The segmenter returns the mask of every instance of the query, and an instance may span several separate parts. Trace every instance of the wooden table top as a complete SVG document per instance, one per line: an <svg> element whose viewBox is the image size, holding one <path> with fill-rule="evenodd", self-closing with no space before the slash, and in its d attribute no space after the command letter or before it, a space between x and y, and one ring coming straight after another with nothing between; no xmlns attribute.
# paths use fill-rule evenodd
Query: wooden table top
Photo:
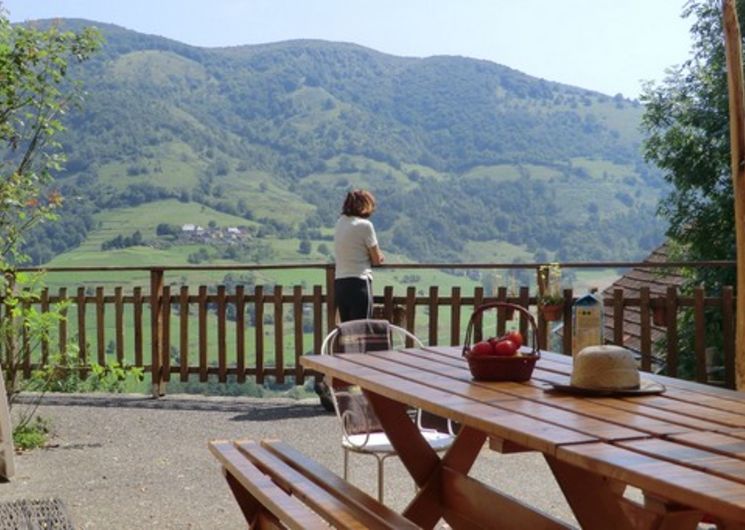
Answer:
<svg viewBox="0 0 745 530"><path fill-rule="evenodd" d="M549 382L568 384L572 366L571 357L543 351L530 380L522 383L474 381L459 347L427 347L420 349L326 356L304 356L300 363L307 368L358 385L367 391L446 417L496 438L500 438L584 470L640 488L647 494L681 504L730 521L745 522L745 393L644 373L642 377L663 383L667 390L661 395L614 397L574 396L554 391Z"/></svg>

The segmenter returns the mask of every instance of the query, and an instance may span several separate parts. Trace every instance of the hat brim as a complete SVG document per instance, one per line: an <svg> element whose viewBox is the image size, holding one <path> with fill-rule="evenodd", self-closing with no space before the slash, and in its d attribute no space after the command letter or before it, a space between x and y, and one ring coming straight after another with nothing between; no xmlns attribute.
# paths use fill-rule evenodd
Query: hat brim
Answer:
<svg viewBox="0 0 745 530"><path fill-rule="evenodd" d="M549 382L552 388L548 390L555 390L559 392L576 395L589 396L628 396L651 395L663 393L666 387L663 384L648 380L641 379L639 388L633 389L593 389L578 387L571 385Z"/></svg>

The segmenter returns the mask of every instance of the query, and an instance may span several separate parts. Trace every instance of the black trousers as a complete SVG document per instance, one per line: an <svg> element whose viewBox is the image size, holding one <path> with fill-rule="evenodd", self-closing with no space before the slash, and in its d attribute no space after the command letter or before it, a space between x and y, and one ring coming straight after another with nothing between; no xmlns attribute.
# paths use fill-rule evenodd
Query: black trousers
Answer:
<svg viewBox="0 0 745 530"><path fill-rule="evenodd" d="M335 305L339 312L341 322L345 322L351 320L371 318L373 302L371 281L369 279L355 278L342 278L335 280Z"/></svg>

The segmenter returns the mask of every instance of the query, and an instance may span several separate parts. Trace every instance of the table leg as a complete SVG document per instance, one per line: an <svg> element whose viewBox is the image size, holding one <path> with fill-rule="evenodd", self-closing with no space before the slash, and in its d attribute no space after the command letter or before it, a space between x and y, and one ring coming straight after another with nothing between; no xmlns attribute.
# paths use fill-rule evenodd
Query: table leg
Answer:
<svg viewBox="0 0 745 530"><path fill-rule="evenodd" d="M441 500L442 478L441 471L444 465L466 476L486 439L484 433L465 427L461 429L453 444L441 459L426 441L407 413L407 406L384 396L364 391L400 459L420 489L404 512L405 516L425 528L434 526L443 515L444 511Z"/></svg>
<svg viewBox="0 0 745 530"><path fill-rule="evenodd" d="M623 491L616 483L600 476L560 461L553 457L544 454L544 456L582 529L589 530L630 530L634 527L621 506Z"/></svg>
<svg viewBox="0 0 745 530"><path fill-rule="evenodd" d="M454 527L458 527L449 518L448 514L443 510L443 493L443 468L447 468L449 474L467 476L487 437L483 433L466 427L462 427L453 444L445 454L431 474L430 478L414 498L403 513L408 518L415 520L433 519L432 504L436 503L438 507L438 518L431 521L433 526L441 516Z"/></svg>
<svg viewBox="0 0 745 530"><path fill-rule="evenodd" d="M704 515L701 511L695 510L673 503L657 500L651 502L646 498L643 506L631 500L624 498L621 502L622 507L625 511L633 527L640 530L695 530Z"/></svg>
<svg viewBox="0 0 745 530"><path fill-rule="evenodd" d="M645 504L641 505L623 497L625 485L561 461L548 455L544 456L575 515L582 529L596 530L695 530L702 517L702 512L666 501L645 496Z"/></svg>
<svg viewBox="0 0 745 530"><path fill-rule="evenodd" d="M262 510L262 506L226 469L223 469L224 476L244 516L250 527L257 527L257 521Z"/></svg>

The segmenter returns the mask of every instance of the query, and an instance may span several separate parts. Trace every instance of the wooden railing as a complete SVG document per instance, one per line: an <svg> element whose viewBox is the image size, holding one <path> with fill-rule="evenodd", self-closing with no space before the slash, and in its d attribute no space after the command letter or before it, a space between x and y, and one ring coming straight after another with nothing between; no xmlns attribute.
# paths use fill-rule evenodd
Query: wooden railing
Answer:
<svg viewBox="0 0 745 530"><path fill-rule="evenodd" d="M108 292L102 287L59 288L56 293L45 289L38 304L41 311L48 311L53 304L65 300L71 302L66 318L60 322L54 346L64 351L70 340L77 344L81 359L107 365L109 358L142 368L150 374L154 393L163 394L168 380L188 381L194 373L202 383L214 378L224 383L232 375L239 384L251 377L260 385L270 377L280 384L290 380L303 385L306 376L298 361L301 355L319 351L324 335L334 326L333 264L288 264L284 265L166 267L91 267L46 269L50 272L97 272L147 271L151 278L148 292L138 286L125 293L119 285ZM612 342L624 345L624 312L636 307L640 311L641 367L650 370L656 347L652 338L651 313L657 306L667 309L663 355L666 374L679 375L680 341L677 323L680 310L693 309L695 380L711 383L706 358L706 309L717 312L721 327L723 375L717 383L734 387L734 297L732 287L724 288L720 296L707 296L702 287L694 290L693 296L683 297L672 287L662 296L653 297L645 286L637 298L625 298L621 289L602 302L613 310ZM431 344L460 345L468 318L475 307L488 301L508 301L535 309L538 295L525 285L510 297L504 285L489 297L481 286L466 294L460 286L443 293L436 285L426 287L426 295L417 294L417 287L410 286L401 294L388 285L375 299L379 316L396 321ZM271 269L324 270L325 284L305 289L301 286L256 286L248 290L240 284L230 293L224 285L195 287L167 285L167 273L178 271L252 271ZM608 263L563 263L562 268L699 267L732 267L732 262L680 262L663 264L616 262ZM532 269L537 272L541 264L400 264L386 267L400 269ZM558 349L571 353L573 290L564 290L562 337ZM23 375L29 376L33 367L47 362L52 344L45 340L37 352L27 352ZM503 318L497 318L493 332L484 330L486 334L503 334L507 326L516 324L525 336L528 322L524 318L511 325ZM545 349L549 343L549 324L538 314L539 346Z"/></svg>

